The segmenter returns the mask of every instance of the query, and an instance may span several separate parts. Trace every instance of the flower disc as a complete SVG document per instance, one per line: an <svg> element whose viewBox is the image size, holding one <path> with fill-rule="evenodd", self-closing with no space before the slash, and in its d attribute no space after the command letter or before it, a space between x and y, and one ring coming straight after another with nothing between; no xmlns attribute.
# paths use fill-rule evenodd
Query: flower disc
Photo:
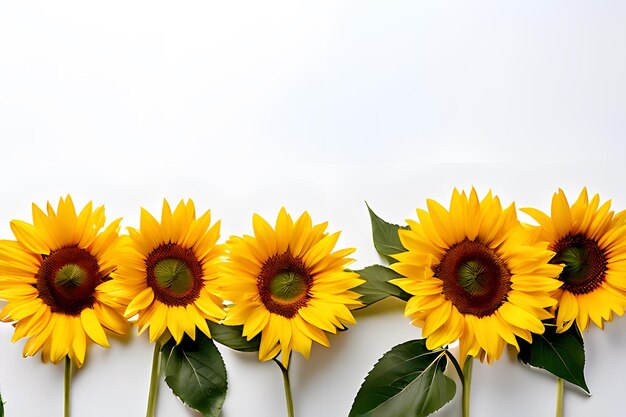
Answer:
<svg viewBox="0 0 626 417"><path fill-rule="evenodd" d="M36 286L40 297L50 308L52 312L61 313L72 316L78 316L84 308L91 308L96 301L95 290L98 285L108 279L100 270L97 259L86 250L77 246L61 248L52 252L48 255L44 255L37 275L37 282Z"/></svg>
<svg viewBox="0 0 626 417"><path fill-rule="evenodd" d="M185 306L195 301L200 295L203 285L203 270L202 265L190 248L184 248L177 244L168 243L158 246L146 257L146 277L147 285L153 290L155 299L169 306Z"/></svg>
<svg viewBox="0 0 626 417"><path fill-rule="evenodd" d="M490 316L506 301L506 297L511 288L510 284L511 274L502 259L491 248L480 242L466 239L449 248L442 257L439 264L433 267L434 276L443 281L442 292L456 307L461 314L471 314L478 317Z"/></svg>
<svg viewBox="0 0 626 417"><path fill-rule="evenodd" d="M294 317L300 309L306 306L311 297L310 292L313 282L313 277L301 258L297 258L286 251L285 253L275 255L266 260L261 269L258 276L258 289L260 296L262 302L270 312L288 318Z"/></svg>

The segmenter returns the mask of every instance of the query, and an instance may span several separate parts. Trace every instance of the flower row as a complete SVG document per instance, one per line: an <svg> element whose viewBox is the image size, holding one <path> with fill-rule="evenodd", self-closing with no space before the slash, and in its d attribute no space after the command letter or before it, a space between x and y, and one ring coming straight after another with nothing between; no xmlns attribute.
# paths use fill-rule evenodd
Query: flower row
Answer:
<svg viewBox="0 0 626 417"><path fill-rule="evenodd" d="M454 190L448 209L431 199L404 228L389 224L371 212L375 247L390 261L389 269L383 266L359 271L347 270L354 249L334 249L340 233L328 233L326 223L315 225L306 212L295 220L282 208L273 227L259 215L253 215L253 235L233 236L220 245L219 221L212 224L209 211L197 217L193 201L181 202L173 209L164 200L160 221L142 208L139 226L120 236L120 218L106 225L103 207L94 208L90 202L78 212L69 196L60 200L56 209L48 203L45 211L33 204L32 223L14 219L10 225L16 239L0 241L0 299L7 301L0 314L2 321L15 323L14 342L25 337L24 356L41 352L44 360L56 363L66 358L80 368L84 363L88 341L108 347L107 332L127 333L131 318L141 333L147 330L156 349L179 346L185 337L196 341L198 331L210 339L216 324L236 327L243 344L258 339L258 358L263 361L280 357L281 369L287 371L292 350L308 358L313 341L329 347L327 335L356 322L352 312L392 294L407 301L405 312L422 331L425 349L434 352L459 339L461 367L473 356L493 363L510 344L520 352L548 327L555 338L572 330L586 330L591 321L600 327L615 314L622 315L626 304L626 212L615 213L596 195L590 199L585 188L571 206L561 190L554 195L550 215L533 208L521 209L538 223L534 226L519 222L514 204L504 208L491 192L480 200L474 188L467 193ZM351 416L366 415L357 395Z"/></svg>
<svg viewBox="0 0 626 417"><path fill-rule="evenodd" d="M279 212L275 230L257 214L253 218L254 236L231 237L225 246L218 244L220 223L211 224L210 211L196 217L193 201L181 202L174 210L164 201L160 222L147 211L142 209L139 229L128 227L128 235L119 236L120 218L105 226L104 207L93 208L90 203L77 213L71 198L60 199L56 212L49 203L45 212L33 204L33 224L14 219L10 224L16 240L0 242L0 297L8 302L0 314L4 321L16 321L14 340L29 338L24 347L25 357L41 351L44 359L56 363L69 356L79 368L84 362L88 338L101 346L108 346L105 329L121 335L128 330L127 319L134 317L140 333L149 328L150 341L156 342L165 334L180 343L184 334L195 340L196 330L212 337L206 320L244 326L243 335L249 339L263 333L259 354L259 360L271 359L281 352L283 364L288 365L291 351L296 350L307 357L313 340L328 346L325 331L333 333L344 325L355 323L349 308L360 306L359 294L350 290L362 282L356 273L344 271L353 248L332 252L338 235L325 232L326 224L314 225L306 212L295 221L284 209ZM224 299L234 304L225 308Z"/></svg>

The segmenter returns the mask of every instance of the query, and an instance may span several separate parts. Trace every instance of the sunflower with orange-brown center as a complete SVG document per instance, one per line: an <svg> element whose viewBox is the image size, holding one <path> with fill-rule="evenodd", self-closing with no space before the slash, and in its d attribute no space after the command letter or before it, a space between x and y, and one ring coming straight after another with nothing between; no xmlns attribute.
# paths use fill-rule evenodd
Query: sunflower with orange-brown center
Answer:
<svg viewBox="0 0 626 417"><path fill-rule="evenodd" d="M310 216L305 212L294 222L284 208L280 210L274 229L258 214L253 217L254 236L231 237L227 244L228 261L225 268L222 292L224 298L234 303L229 309L225 323L231 325L243 325L243 334L249 340L261 333L259 360L264 361L272 359L280 353L283 366L288 367L291 351L297 351L308 358L313 341L327 347L329 342L325 332L334 333L355 321L350 309L361 305L358 293L351 290L363 282L356 273L346 271L346 266L354 260L346 257L355 249L333 250L340 233L329 234L325 232L328 223L313 225Z"/></svg>
<svg viewBox="0 0 626 417"><path fill-rule="evenodd" d="M559 301L556 314L557 332L565 332L575 321L580 331L588 329L590 321L602 329L605 321L611 321L614 314L623 315L626 302L626 212L621 212L614 216L610 201L600 204L599 194L589 200L586 188L583 188L577 200L570 206L562 189L552 197L551 217L536 209L530 208L521 209L540 223L535 229L539 232L539 239L549 241L549 248L556 253L551 262L565 266L558 278L563 284L553 295Z"/></svg>
<svg viewBox="0 0 626 417"><path fill-rule="evenodd" d="M32 205L33 224L14 219L10 225L16 239L0 241L0 299L9 301L0 313L1 321L16 322L13 342L25 337L29 338L24 347L24 356L34 355L41 350L44 361L58 362L68 356L77 367L82 366L85 359L88 338L102 346L109 347L105 329L121 334L126 332L128 325L121 315L118 303L108 298L103 286L117 266L118 234L120 219L114 221L105 228L104 206L93 209L91 201L77 215L72 199L68 197L59 199L57 211L48 203L46 213L36 205Z"/></svg>
<svg viewBox="0 0 626 417"><path fill-rule="evenodd" d="M393 256L399 261L391 265L392 269L405 277L390 281L412 295L405 308L405 315L410 316L414 324L420 326L428 348L435 349L460 340L460 358L463 362L467 356L485 358L490 363L500 357L505 346L509 344L520 350L516 337L532 342L532 333L544 333L543 320L553 316L545 309L557 303L549 294L562 284L554 278L561 272L561 267L549 263L555 254L546 247L547 243L535 242L532 233L523 228L517 219L514 204L503 210L499 199L490 193L480 202L474 188L469 195L453 190L449 211L433 200L427 200L428 211L417 209L418 221L408 220L409 230L399 229L400 240L407 251Z"/></svg>
<svg viewBox="0 0 626 417"><path fill-rule="evenodd" d="M121 255L119 269L106 284L107 293L126 307L124 315L129 319L136 315L140 335L148 328L150 341L155 342L168 330L178 344L185 333L194 340L197 328L210 338L210 331L206 321L220 322L225 316L221 298L217 295L219 270L224 250L216 243L219 237L220 221L212 225L209 210L196 219L195 207L192 201L181 201L173 212L164 199L160 224L145 208L141 210L140 229L128 228L129 234L126 238L126 244Z"/></svg>

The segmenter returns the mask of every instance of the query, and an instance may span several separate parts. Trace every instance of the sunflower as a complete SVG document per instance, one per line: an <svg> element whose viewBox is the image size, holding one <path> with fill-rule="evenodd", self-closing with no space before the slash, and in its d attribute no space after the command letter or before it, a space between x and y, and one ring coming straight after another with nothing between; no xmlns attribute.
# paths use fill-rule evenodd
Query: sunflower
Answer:
<svg viewBox="0 0 626 417"><path fill-rule="evenodd" d="M532 233L522 227L517 218L514 204L503 210L498 198L490 193L480 202L474 189L467 195L454 189L449 211L433 200L427 200L428 211L417 209L418 221L408 220L409 230L399 230L400 239L407 251L393 256L399 261L390 267L405 277L390 281L412 295L405 308L405 315L411 316L413 324L420 326L428 348L435 349L459 339L462 362L467 356L485 358L489 364L500 357L507 342L520 350L515 336L531 342L533 333L544 333L542 320L553 317L545 308L557 304L548 294L562 285L556 278L562 267L548 263L555 253L546 249L546 243L535 243Z"/></svg>
<svg viewBox="0 0 626 417"><path fill-rule="evenodd" d="M182 200L172 213L168 202L164 199L160 224L146 209L141 209L139 230L129 227L118 270L105 285L109 295L126 306L125 317L130 318L138 314L137 324L140 335L149 327L149 341L156 342L167 329L178 344L185 333L195 340L196 327L210 338L210 333L206 320L217 322L223 319L225 315L221 298L216 295L218 274L223 254L222 246L216 245L219 235L220 221L210 226L210 211L196 219L194 203L190 200L186 203Z"/></svg>
<svg viewBox="0 0 626 417"><path fill-rule="evenodd" d="M589 201L586 188L584 188L571 208L562 189L553 195L550 216L534 208L521 209L540 223L536 228L540 238L549 242L549 248L557 253L550 262L565 265L558 279L564 283L553 295L559 301L556 314L557 332L566 331L575 321L580 331L588 329L590 320L602 329L605 321L611 321L614 313L622 316L626 302L626 212L615 214L610 209L610 200L600 205L600 198L597 194Z"/></svg>
<svg viewBox="0 0 626 417"><path fill-rule="evenodd" d="M305 212L294 222L284 208L279 212L274 230L260 215L253 215L253 227L255 236L231 237L227 243L228 261L225 267L223 297L235 303L229 309L225 323L231 325L243 325L243 334L249 340L261 333L259 360L264 361L274 358L280 351L283 365L288 368L291 351L296 351L308 358L313 340L328 348L329 342L325 332L335 333L346 324L354 324L355 320L350 309L361 305L358 294L350 290L363 282L356 273L346 271L345 267L354 260L346 258L354 249L333 250L340 233L326 234L327 223L313 225L309 214Z"/></svg>
<svg viewBox="0 0 626 417"><path fill-rule="evenodd" d="M36 204L32 205L33 224L14 219L10 224L16 240L0 240L0 298L8 302L0 313L3 322L16 322L13 342L25 337L29 338L23 350L24 356L32 356L41 350L43 360L57 363L67 356L79 367L84 363L87 345L87 337L101 346L109 347L104 328L120 334L127 332L127 323L118 311L119 305L106 299L102 287L115 269L116 251L119 241L118 231L121 219L116 220L103 230L105 219L103 206L93 209L90 201L77 216L71 197L60 198L57 211L48 203L46 215Z"/></svg>

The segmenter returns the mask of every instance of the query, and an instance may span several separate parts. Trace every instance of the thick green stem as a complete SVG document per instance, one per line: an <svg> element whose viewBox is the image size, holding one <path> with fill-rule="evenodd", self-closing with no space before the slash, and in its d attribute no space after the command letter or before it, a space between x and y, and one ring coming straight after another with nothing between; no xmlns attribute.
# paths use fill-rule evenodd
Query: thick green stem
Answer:
<svg viewBox="0 0 626 417"><path fill-rule="evenodd" d="M72 362L69 356L66 356L64 366L64 417L70 417L70 394L71 388L72 366Z"/></svg>
<svg viewBox="0 0 626 417"><path fill-rule="evenodd" d="M288 372L288 368L284 367L280 361L274 358L274 362L278 365L281 370L283 377L284 386L286 402L287 411L288 417L294 417L294 413L293 402L290 384L289 376Z"/></svg>
<svg viewBox="0 0 626 417"><path fill-rule="evenodd" d="M463 370L463 386L462 409L462 417L470 417L470 394L472 371L473 357L469 356L466 359Z"/></svg>
<svg viewBox="0 0 626 417"><path fill-rule="evenodd" d="M562 417L563 415L563 406L564 384L564 380L561 378L557 378L557 394L556 413L556 417Z"/></svg>
<svg viewBox="0 0 626 417"><path fill-rule="evenodd" d="M152 364L148 402L146 417L154 417L155 415L157 396L159 383L160 379L161 357L160 352L161 344L156 340L154 350Z"/></svg>

